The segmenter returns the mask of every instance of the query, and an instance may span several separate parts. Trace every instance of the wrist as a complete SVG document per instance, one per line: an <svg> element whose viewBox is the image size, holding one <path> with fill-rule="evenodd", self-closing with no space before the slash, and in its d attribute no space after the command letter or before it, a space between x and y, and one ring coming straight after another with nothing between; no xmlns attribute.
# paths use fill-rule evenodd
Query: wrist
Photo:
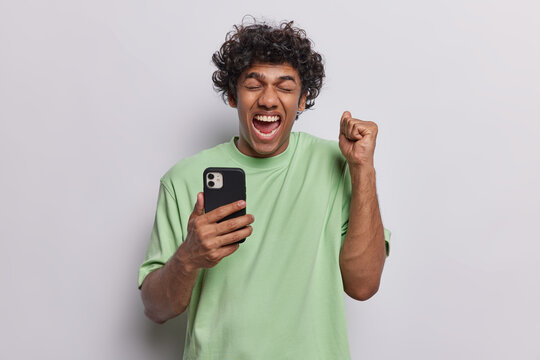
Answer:
<svg viewBox="0 0 540 360"><path fill-rule="evenodd" d="M196 265L191 263L189 255L185 251L184 243L178 249L174 255L172 256L171 261L173 261L176 268L183 273L187 275L197 273L198 269Z"/></svg>
<svg viewBox="0 0 540 360"><path fill-rule="evenodd" d="M376 172L373 163L367 164L350 164L349 162L349 171L351 176L351 180L353 181L357 180L361 181L362 179L374 177Z"/></svg>

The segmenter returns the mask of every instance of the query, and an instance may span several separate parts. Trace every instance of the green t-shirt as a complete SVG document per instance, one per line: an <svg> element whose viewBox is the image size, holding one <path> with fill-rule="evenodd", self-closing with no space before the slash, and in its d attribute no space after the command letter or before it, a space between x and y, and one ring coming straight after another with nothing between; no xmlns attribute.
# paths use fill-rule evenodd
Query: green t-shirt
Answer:
<svg viewBox="0 0 540 360"><path fill-rule="evenodd" d="M283 153L269 158L251 158L238 151L233 140L180 161L162 177L154 225L146 257L139 271L139 287L148 273L160 267L172 256L187 234L187 221L193 209L197 194L203 187L202 173L206 167L241 167L246 175L246 194L247 212L254 215L253 232L235 253L225 258L213 268L200 270L188 308L188 326L183 360L247 360L316 359L333 360L350 359L345 314L343 287L339 264L339 254L348 223L351 186L348 168L336 142L320 139L304 133L291 133L289 145ZM390 232L385 229L385 237L388 242Z"/></svg>

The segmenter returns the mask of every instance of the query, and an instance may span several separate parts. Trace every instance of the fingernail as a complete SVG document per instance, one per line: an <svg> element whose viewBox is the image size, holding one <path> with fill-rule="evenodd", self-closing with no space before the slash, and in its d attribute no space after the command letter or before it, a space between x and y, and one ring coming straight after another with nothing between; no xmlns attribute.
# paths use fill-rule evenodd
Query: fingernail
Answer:
<svg viewBox="0 0 540 360"><path fill-rule="evenodd" d="M245 201L241 200L242 201L238 201L237 204L240 208L241 207L245 205Z"/></svg>

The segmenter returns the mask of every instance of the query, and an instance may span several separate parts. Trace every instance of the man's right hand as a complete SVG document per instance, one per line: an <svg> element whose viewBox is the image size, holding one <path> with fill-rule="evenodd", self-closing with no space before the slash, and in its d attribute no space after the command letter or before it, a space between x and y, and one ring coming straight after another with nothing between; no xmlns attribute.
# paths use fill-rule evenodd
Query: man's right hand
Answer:
<svg viewBox="0 0 540 360"><path fill-rule="evenodd" d="M219 263L222 259L236 251L240 247L237 242L251 235L252 229L250 225L254 220L253 215L248 214L218 223L218 221L240 210L247 205L244 200L228 204L204 214L204 200L203 193L198 193L196 204L188 222L188 233L185 240L174 255L183 264L188 272L196 271L201 268L209 268L214 266Z"/></svg>

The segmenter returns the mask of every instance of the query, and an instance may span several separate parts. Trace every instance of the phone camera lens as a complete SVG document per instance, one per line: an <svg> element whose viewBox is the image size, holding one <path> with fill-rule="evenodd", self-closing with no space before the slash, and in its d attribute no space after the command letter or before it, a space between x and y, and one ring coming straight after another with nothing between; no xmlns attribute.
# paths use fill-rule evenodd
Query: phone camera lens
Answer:
<svg viewBox="0 0 540 360"><path fill-rule="evenodd" d="M212 173L208 174L207 178L208 176L208 180L209 178L210 180L214 179L214 174L210 174Z"/></svg>
<svg viewBox="0 0 540 360"><path fill-rule="evenodd" d="M212 188L213 186L214 188L215 183L213 181L209 181L208 184L208 186Z"/></svg>

